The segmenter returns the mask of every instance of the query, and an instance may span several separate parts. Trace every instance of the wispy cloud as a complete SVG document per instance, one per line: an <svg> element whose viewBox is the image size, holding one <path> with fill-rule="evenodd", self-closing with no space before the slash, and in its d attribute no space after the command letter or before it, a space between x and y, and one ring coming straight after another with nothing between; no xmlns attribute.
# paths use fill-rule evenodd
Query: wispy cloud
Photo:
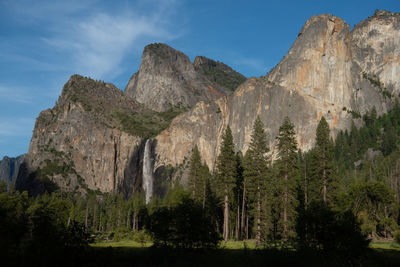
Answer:
<svg viewBox="0 0 400 267"><path fill-rule="evenodd" d="M176 20L175 13L180 2L174 0L153 0L119 3L115 5L94 0L89 1L72 0L68 1L38 1L41 3L22 1L9 2L9 6L18 14L21 23L28 21L41 29L42 36L37 40L41 41L41 49L47 50L47 54L54 54L56 58L40 58L35 61L40 68L56 66L60 63L55 61L62 61L63 68L70 73L78 73L100 79L111 80L123 71L121 64L127 54L140 51L145 43L155 40L161 42L165 42L177 38L180 34L177 25L171 22ZM29 63L35 64L33 58Z"/></svg>
<svg viewBox="0 0 400 267"><path fill-rule="evenodd" d="M140 38L147 36L154 37L165 40L173 38L173 35L161 26L156 25L159 18L138 16L134 14L129 14L121 16L111 16L105 13L99 13L72 26L71 31L63 34L58 34L53 37L43 39L47 44L70 55L71 56L73 68L78 72L87 75L98 78L118 73L120 64L124 57L130 50L136 48L134 42Z"/></svg>
<svg viewBox="0 0 400 267"><path fill-rule="evenodd" d="M27 89L23 88L18 88L6 86L0 84L0 95L2 96L0 100L0 103L4 101L17 103L26 104L30 104L32 101L32 96L28 91Z"/></svg>
<svg viewBox="0 0 400 267"><path fill-rule="evenodd" d="M1 137L16 136L25 136L27 137L31 135L35 120L34 118L26 117L19 117L13 118L7 117L9 118L0 118L0 140L2 138Z"/></svg>

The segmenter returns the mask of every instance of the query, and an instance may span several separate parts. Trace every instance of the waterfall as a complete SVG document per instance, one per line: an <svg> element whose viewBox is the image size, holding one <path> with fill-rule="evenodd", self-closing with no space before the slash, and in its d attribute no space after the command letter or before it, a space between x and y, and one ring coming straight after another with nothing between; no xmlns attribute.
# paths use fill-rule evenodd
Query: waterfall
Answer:
<svg viewBox="0 0 400 267"><path fill-rule="evenodd" d="M151 146L150 141L148 138L146 141L143 160L143 181L142 185L145 193L145 197L146 203L147 205L149 203L153 193L153 184L154 180L152 167L151 156Z"/></svg>

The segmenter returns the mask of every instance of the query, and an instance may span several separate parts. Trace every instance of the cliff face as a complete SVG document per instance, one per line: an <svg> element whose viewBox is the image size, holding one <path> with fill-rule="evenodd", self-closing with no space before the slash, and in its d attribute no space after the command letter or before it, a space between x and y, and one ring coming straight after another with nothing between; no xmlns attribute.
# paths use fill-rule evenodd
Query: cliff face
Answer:
<svg viewBox="0 0 400 267"><path fill-rule="evenodd" d="M331 127L333 138L340 129L348 128L351 124L352 119L361 115L375 107L379 113L386 112L398 95L400 78L399 51L399 15L387 12L378 12L372 17L360 23L351 32L349 25L339 18L331 15L314 16L306 22L297 39L284 59L265 77L252 78L243 84L231 95L209 104L200 103L193 109L175 119L169 128L157 136L157 146L156 150L158 161L155 166L171 165L177 166L187 157L195 144L199 147L202 156L211 169L214 167L222 134L228 123L231 127L237 150L246 151L250 140L250 136L255 118L259 115L265 125L270 141L270 147L274 149L274 141L284 117L288 116L295 125L299 146L303 150L307 150L313 146L316 127L321 117L324 115Z"/></svg>
<svg viewBox="0 0 400 267"><path fill-rule="evenodd" d="M164 44L149 44L143 51L141 63L139 71L132 76L125 89L125 94L133 98L140 103L153 110L158 111L165 111L175 106L187 108L193 107L198 101L209 101L217 99L222 96L229 94L231 90L236 88L240 83L244 82L245 77L225 65L203 57L197 57L193 65L186 55Z"/></svg>
<svg viewBox="0 0 400 267"><path fill-rule="evenodd" d="M5 181L7 185L8 186L15 181L18 175L19 169L24 159L24 155L22 155L15 158L10 158L6 156L0 161L0 181Z"/></svg>
<svg viewBox="0 0 400 267"><path fill-rule="evenodd" d="M230 124L237 150L244 152L248 149L253 123L259 115L269 136L270 148L274 149L276 135L284 117L288 116L295 125L299 146L303 150L307 150L314 145L316 126L323 115L331 127L333 138L339 130L349 128L352 121L369 110L375 107L379 113L386 112L399 96L400 90L400 18L398 14L381 11L357 25L351 32L349 25L339 18L331 15L314 16L308 20L288 53L281 62L264 77L251 78L242 83L245 78L224 64L199 56L192 64L186 55L163 44L155 44L145 47L139 72L133 75L123 93L112 85L75 75L67 82L55 107L40 114L37 120L28 154L21 168L17 181L18 188L35 187L39 192L42 187L36 185L33 181L52 181L65 190L121 192L128 196L143 186L143 160L146 142L147 160L146 177L152 177L154 187L151 191L162 194L166 171L171 166L176 167L182 165L189 156L192 148L197 145L203 158L210 168L214 168L223 132ZM183 113L184 108L191 108Z"/></svg>
<svg viewBox="0 0 400 267"><path fill-rule="evenodd" d="M34 191L40 191L41 187L35 185L41 182L51 180L64 190L72 191L99 190L103 192L121 191L129 195L133 190L137 179L140 175L140 159L139 154L142 144L142 138L131 134L124 130L124 114L139 114L146 111L141 106L133 100L125 98L122 92L112 85L75 75L65 84L62 94L56 105L51 109L41 112L36 122L30 146L23 168L23 174L18 178L17 188L34 188Z"/></svg>

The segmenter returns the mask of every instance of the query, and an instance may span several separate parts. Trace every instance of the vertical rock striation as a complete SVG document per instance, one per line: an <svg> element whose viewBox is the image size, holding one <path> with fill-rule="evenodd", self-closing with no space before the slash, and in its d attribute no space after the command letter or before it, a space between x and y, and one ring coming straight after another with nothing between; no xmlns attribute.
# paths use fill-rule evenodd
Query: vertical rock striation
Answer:
<svg viewBox="0 0 400 267"><path fill-rule="evenodd" d="M157 145L156 150L157 158L156 167L167 165L177 166L185 159L194 145L198 146L201 154L210 168L214 167L223 130L230 124L237 150L247 151L253 123L256 117L260 116L266 128L272 150L279 127L285 115L289 117L296 127L299 146L302 150L307 150L313 146L316 126L321 117L325 116L331 128L334 137L338 130L349 128L353 119L375 107L379 113L386 112L394 102L400 89L399 59L400 15L380 10L370 18L360 23L351 32L349 25L339 18L328 14L314 16L307 21L290 50L283 60L264 77L249 79L231 95L219 99L213 103L199 103L190 111L178 117L172 122L170 127L157 136Z"/></svg>

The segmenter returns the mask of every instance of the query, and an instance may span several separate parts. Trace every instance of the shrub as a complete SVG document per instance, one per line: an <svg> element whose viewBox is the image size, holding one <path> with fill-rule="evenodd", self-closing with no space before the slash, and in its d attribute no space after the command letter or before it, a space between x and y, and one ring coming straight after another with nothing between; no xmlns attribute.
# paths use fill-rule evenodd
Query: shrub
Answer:
<svg viewBox="0 0 400 267"><path fill-rule="evenodd" d="M332 252L337 253L347 258L352 259L357 258L367 250L370 240L367 239L367 235L362 233L359 223L353 213L349 211L343 212L334 211L330 207L323 203L317 202L312 202L307 210L300 214L297 225L299 236L299 246L319 250L326 252Z"/></svg>
<svg viewBox="0 0 400 267"><path fill-rule="evenodd" d="M147 226L153 238L155 246L165 246L179 248L215 248L221 239L211 219L202 208L203 207L188 197L184 197L177 205L169 208L165 207L158 208L149 216Z"/></svg>
<svg viewBox="0 0 400 267"><path fill-rule="evenodd" d="M400 230L399 230L395 232L394 235L394 239L396 243L400 245Z"/></svg>

